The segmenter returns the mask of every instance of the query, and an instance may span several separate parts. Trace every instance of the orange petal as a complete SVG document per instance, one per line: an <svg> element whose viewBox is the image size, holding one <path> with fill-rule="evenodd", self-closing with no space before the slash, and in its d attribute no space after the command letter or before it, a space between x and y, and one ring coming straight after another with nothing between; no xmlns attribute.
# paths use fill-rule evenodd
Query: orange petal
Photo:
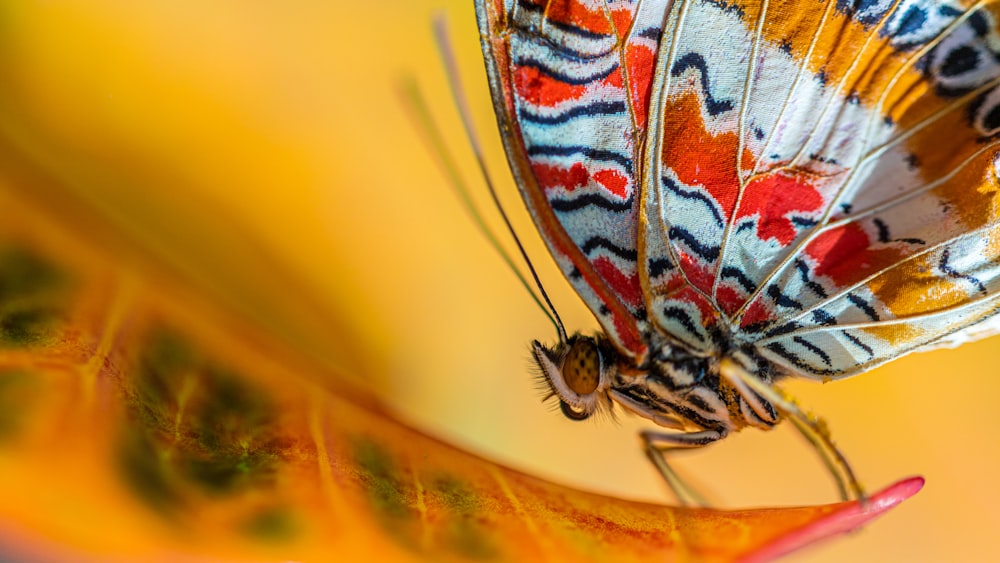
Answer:
<svg viewBox="0 0 1000 563"><path fill-rule="evenodd" d="M308 560L463 561L467 560L630 561L689 559L704 561L763 561L862 525L920 489L922 479L908 479L874 496L865 508L853 502L825 506L728 511L657 506L579 491L512 470L451 446L400 422L343 373L334 372L209 299L151 258L126 265L100 242L27 204L19 194L0 191L6 218L0 225L0 549L9 558L24 560Z"/></svg>

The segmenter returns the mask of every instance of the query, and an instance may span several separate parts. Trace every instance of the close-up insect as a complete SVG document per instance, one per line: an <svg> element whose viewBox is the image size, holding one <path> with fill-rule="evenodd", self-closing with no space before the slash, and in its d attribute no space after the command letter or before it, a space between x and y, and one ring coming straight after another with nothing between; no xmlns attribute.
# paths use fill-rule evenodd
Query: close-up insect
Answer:
<svg viewBox="0 0 1000 563"><path fill-rule="evenodd" d="M626 2L478 0L476 7L487 71L504 148L522 198L559 268L602 325L596 335L568 334L549 303L559 339L551 346L535 341L531 348L544 382L568 419L581 420L618 406L658 426L641 434L647 454L682 502L703 502L668 465L670 450L703 447L745 427L768 429L787 418L816 449L845 497L864 498L863 488L822 422L796 405L776 384L793 377L830 381L854 376L910 352L955 344L994 333L1000 293L997 151L1000 126L1000 36L990 3L961 6L934 1L828 2L806 12L789 2L691 0Z"/></svg>

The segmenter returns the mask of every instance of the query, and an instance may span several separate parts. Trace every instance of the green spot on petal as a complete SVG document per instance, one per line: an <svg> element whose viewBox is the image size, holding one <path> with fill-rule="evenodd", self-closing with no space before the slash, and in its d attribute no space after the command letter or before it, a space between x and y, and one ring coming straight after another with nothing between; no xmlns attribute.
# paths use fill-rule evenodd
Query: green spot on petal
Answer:
<svg viewBox="0 0 1000 563"><path fill-rule="evenodd" d="M449 475L443 475L433 480L430 494L436 496L447 508L449 513L447 518L443 523L443 542L446 547L469 559L489 559L497 556L499 551L489 536L489 532L481 517L482 507L473 490L457 478Z"/></svg>
<svg viewBox="0 0 1000 563"><path fill-rule="evenodd" d="M448 475L442 475L433 480L433 489L440 497L443 502L453 511L459 514L473 514L477 509L477 501L472 490L466 487L458 478Z"/></svg>
<svg viewBox="0 0 1000 563"><path fill-rule="evenodd" d="M50 340L59 315L53 311L45 308L28 308L5 312L0 318L0 342L5 345L13 347L25 347L45 344Z"/></svg>
<svg viewBox="0 0 1000 563"><path fill-rule="evenodd" d="M177 332L163 326L150 331L142 342L140 354L125 385L129 401L132 435L124 441L123 460L126 473L141 495L159 504L174 497L198 499L226 497L272 486L277 466L283 461L288 442L280 433L274 408L266 392L244 377L212 360Z"/></svg>
<svg viewBox="0 0 1000 563"><path fill-rule="evenodd" d="M366 439L360 439L355 442L354 457L358 467L359 473L366 487L369 497L377 511L383 516L394 519L411 519L416 517L416 512L409 506L400 485L401 477L395 464L387 451L373 441Z"/></svg>

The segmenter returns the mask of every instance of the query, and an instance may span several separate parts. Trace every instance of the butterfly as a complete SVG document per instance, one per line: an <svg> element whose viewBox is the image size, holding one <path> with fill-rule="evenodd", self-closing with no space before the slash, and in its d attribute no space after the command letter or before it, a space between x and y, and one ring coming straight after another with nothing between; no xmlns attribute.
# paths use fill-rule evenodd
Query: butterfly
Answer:
<svg viewBox="0 0 1000 563"><path fill-rule="evenodd" d="M865 498L863 490L821 421L801 410L776 384L793 376L825 381L847 378L913 351L957 344L996 332L1000 319L1000 190L997 148L1000 131L1000 7L994 2L907 0L475 0L477 19L495 111L511 170L527 208L556 263L603 328L595 335L561 333L555 346L533 342L532 350L546 384L568 418L579 420L617 405L661 427L641 434L648 455L683 502L700 502L666 462L669 450L705 446L747 426L767 430L786 418L814 444L845 497Z"/></svg>

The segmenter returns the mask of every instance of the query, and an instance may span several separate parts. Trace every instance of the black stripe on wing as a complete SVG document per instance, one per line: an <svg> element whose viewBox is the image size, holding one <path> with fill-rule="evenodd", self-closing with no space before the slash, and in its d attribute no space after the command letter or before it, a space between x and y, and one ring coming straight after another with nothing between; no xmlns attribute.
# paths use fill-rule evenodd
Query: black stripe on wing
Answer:
<svg viewBox="0 0 1000 563"><path fill-rule="evenodd" d="M595 193L587 193L568 199L550 199L549 202L553 210L560 212L572 212L589 206L593 206L613 212L622 212L629 211L633 205L633 196L623 202L617 202Z"/></svg>
<svg viewBox="0 0 1000 563"><path fill-rule="evenodd" d="M631 158L616 152L607 150L593 148L588 146L566 145L533 145L527 149L528 156L533 157L556 156L567 156L580 155L592 160L604 162L613 162L623 167L626 171L628 175L632 175L632 162Z"/></svg>
<svg viewBox="0 0 1000 563"><path fill-rule="evenodd" d="M771 338L797 331L805 326L799 322L794 321L790 321L783 324L770 328L765 334L766 338ZM814 310L812 313L812 321L819 326L828 326L837 324L836 318L825 311L821 310ZM762 330L768 327L771 323L770 322L759 323L758 330Z"/></svg>
<svg viewBox="0 0 1000 563"><path fill-rule="evenodd" d="M677 77L684 73L687 69L694 68L701 74L702 93L705 101L705 106L711 116L714 117L720 114L733 109L733 103L729 100L719 100L715 99L711 91L707 63L701 54L694 52L690 52L677 59L671 70L671 75Z"/></svg>
<svg viewBox="0 0 1000 563"><path fill-rule="evenodd" d="M720 252L720 246L704 245L697 238L685 229L681 227L674 226L669 229L668 234L670 239L682 241L690 250L700 257L710 262L714 262L718 259Z"/></svg>
<svg viewBox="0 0 1000 563"><path fill-rule="evenodd" d="M823 287L818 283L810 279L810 270L808 265L800 258L795 258L794 265L800 274L800 278L804 285L820 298L823 299L827 298L827 294Z"/></svg>
<svg viewBox="0 0 1000 563"><path fill-rule="evenodd" d="M796 331L802 326L799 323L792 321L766 331L765 336L769 338ZM748 328L759 326L759 331L768 326L768 323L759 323Z"/></svg>
<svg viewBox="0 0 1000 563"><path fill-rule="evenodd" d="M864 351L868 354L869 361L875 357L874 352L872 348L861 341L856 337L850 334L846 331L842 331L841 334L848 340Z"/></svg>
<svg viewBox="0 0 1000 563"><path fill-rule="evenodd" d="M637 249L624 248L616 245L604 237L596 236L590 238L583 243L580 248L584 254L589 256L593 250L598 248L606 250L611 253L620 258L634 263L637 259Z"/></svg>
<svg viewBox="0 0 1000 563"><path fill-rule="evenodd" d="M591 74L577 77L567 74L549 66L546 62L532 57L522 57L515 61L515 66L533 68L541 72L554 79L569 85L584 86L598 81L603 80L619 69L618 63L614 63L605 68ZM580 57L565 57L571 61Z"/></svg>
<svg viewBox="0 0 1000 563"><path fill-rule="evenodd" d="M667 176L662 176L661 182L666 190L671 193L685 199L694 200L703 202L712 214L718 227L724 227L724 220L716 205L715 201L708 196L697 190L686 190L682 188L671 178Z"/></svg>
<svg viewBox="0 0 1000 563"><path fill-rule="evenodd" d="M538 5L524 0L517 0L516 10L523 10L531 12L544 13L544 7Z"/></svg>
<svg viewBox="0 0 1000 563"><path fill-rule="evenodd" d="M950 250L946 247L942 253L938 266L940 270L951 278L961 280L968 282L976 287L978 291L984 295L988 294L987 288L979 279L971 275L961 273L950 266L948 263L950 259Z"/></svg>
<svg viewBox="0 0 1000 563"><path fill-rule="evenodd" d="M537 5L518 2L518 11L532 12L531 16L526 17L518 15L513 18L517 33L521 38L534 43L556 54L579 61L593 60L611 55L616 48L617 42L614 35L594 32L572 24L545 17L545 9ZM574 42L582 41L582 45L604 47L602 51L582 52L567 45L567 39ZM546 27L540 30L540 25Z"/></svg>
<svg viewBox="0 0 1000 563"><path fill-rule="evenodd" d="M836 324L836 318L830 314L826 311L821 309L817 309L812 312L813 322L820 326L827 326Z"/></svg>
<svg viewBox="0 0 1000 563"><path fill-rule="evenodd" d="M683 308L672 306L668 306L663 309L662 314L665 319L671 319L676 321L688 331L692 335L700 339L702 335L688 313Z"/></svg>
<svg viewBox="0 0 1000 563"><path fill-rule="evenodd" d="M721 279L734 279L748 294L753 292L756 288L752 280L740 269L734 266L727 266L721 269L720 276Z"/></svg>
<svg viewBox="0 0 1000 563"><path fill-rule="evenodd" d="M870 320L875 321L881 320L875 309L866 301L860 297L852 293L848 293L846 297L853 305L863 312Z"/></svg>
<svg viewBox="0 0 1000 563"><path fill-rule="evenodd" d="M926 245L926 241L922 239L908 237L900 238L893 238L891 237L888 225L881 219L876 217L872 219L872 223L876 226L878 241L882 243L897 242L902 242L910 244L922 245Z"/></svg>
<svg viewBox="0 0 1000 563"><path fill-rule="evenodd" d="M803 305L786 294L782 292L778 286L772 284L767 287L766 293L773 301L778 306L799 310L803 309Z"/></svg>
<svg viewBox="0 0 1000 563"><path fill-rule="evenodd" d="M520 119L524 122L541 125L557 125L566 123L573 119L588 116L611 115L624 114L627 109L626 104L621 101L608 102L604 101L598 101L587 105L573 107L567 110L550 115L538 115L521 108L519 112Z"/></svg>
<svg viewBox="0 0 1000 563"><path fill-rule="evenodd" d="M674 263L670 259L664 258L658 258L654 259L649 259L647 269L648 267L648 274L649 278L656 278L675 269L676 267Z"/></svg>
<svg viewBox="0 0 1000 563"><path fill-rule="evenodd" d="M789 350L779 343L771 343L765 347L784 359L803 372L823 376L832 376L843 372L839 370L827 369L820 369L812 365L807 363L795 353Z"/></svg>
<svg viewBox="0 0 1000 563"><path fill-rule="evenodd" d="M800 336L794 336L792 340L815 354L828 366L832 366L831 358L824 350Z"/></svg>
<svg viewBox="0 0 1000 563"><path fill-rule="evenodd" d="M655 27L647 27L635 34L636 36L657 41L659 41L662 35L662 29Z"/></svg>

